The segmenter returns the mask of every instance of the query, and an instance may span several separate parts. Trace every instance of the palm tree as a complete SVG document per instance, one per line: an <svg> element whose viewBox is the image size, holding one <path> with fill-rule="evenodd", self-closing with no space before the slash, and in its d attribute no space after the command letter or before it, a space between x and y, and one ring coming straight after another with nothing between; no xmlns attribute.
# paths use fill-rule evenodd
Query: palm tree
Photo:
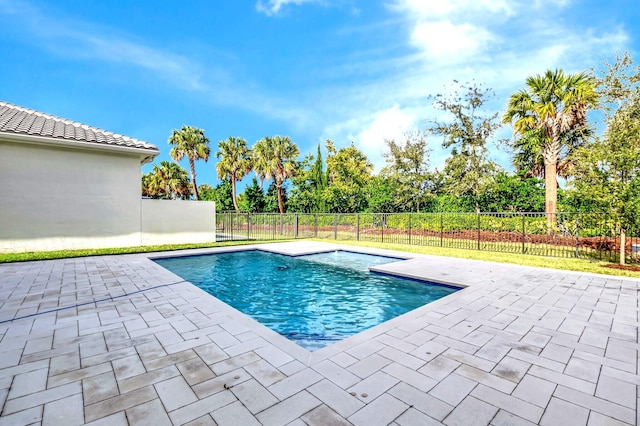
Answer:
<svg viewBox="0 0 640 426"><path fill-rule="evenodd" d="M204 135L204 130L194 127L188 126L184 126L179 130L174 130L168 140L169 145L173 146L170 152L171 157L176 161L182 160L182 158L187 157L189 164L196 201L200 199L196 182L195 161L201 159L207 162L210 153L209 144L209 139Z"/></svg>
<svg viewBox="0 0 640 426"><path fill-rule="evenodd" d="M595 81L590 75L583 73L565 75L562 70L549 71L542 75L530 76L526 81L526 88L512 95L509 100L507 111L503 117L503 122L512 124L514 131L514 148L520 153L522 158L530 157L534 166L541 155L544 166L545 190L545 207L549 230L554 226L557 209L557 178L559 161L567 157L575 147L582 143L587 130L586 116L587 110L597 104L597 95L595 91Z"/></svg>
<svg viewBox="0 0 640 426"><path fill-rule="evenodd" d="M268 138L270 147L269 152L270 156L267 163L266 169L266 178L272 178L277 189L279 212L284 214L284 205L282 197L282 187L287 179L297 174L298 164L296 160L299 154L299 149L296 144L292 142L288 136L276 136Z"/></svg>
<svg viewBox="0 0 640 426"><path fill-rule="evenodd" d="M272 142L270 137L265 137L255 143L251 151L253 168L259 179L260 183L260 189L262 189L264 181L268 174L269 160L272 156L271 149Z"/></svg>
<svg viewBox="0 0 640 426"><path fill-rule="evenodd" d="M248 174L251 169L251 162L250 151L247 147L246 141L243 138L229 137L224 141L219 141L218 144L219 151L215 154L220 160L216 166L219 180L228 177L232 187L232 197L235 210L239 211L236 194L236 182L241 180L244 176Z"/></svg>
<svg viewBox="0 0 640 426"><path fill-rule="evenodd" d="M157 198L174 199L178 197L183 199L187 199L191 196L192 188L189 180L187 171L182 168L179 164L167 161L162 161L160 165L154 164L153 171L143 175L143 195Z"/></svg>

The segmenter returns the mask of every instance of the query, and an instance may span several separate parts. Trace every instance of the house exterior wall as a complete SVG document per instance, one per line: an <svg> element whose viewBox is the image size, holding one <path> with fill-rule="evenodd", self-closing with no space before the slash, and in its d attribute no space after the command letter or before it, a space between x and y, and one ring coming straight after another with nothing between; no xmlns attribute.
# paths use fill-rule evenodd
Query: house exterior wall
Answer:
<svg viewBox="0 0 640 426"><path fill-rule="evenodd" d="M140 154L127 155L119 153L0 141L0 251L9 252L135 246L140 245L141 213Z"/></svg>
<svg viewBox="0 0 640 426"><path fill-rule="evenodd" d="M142 199L142 245L201 243L215 242L215 203L203 201L179 201Z"/></svg>

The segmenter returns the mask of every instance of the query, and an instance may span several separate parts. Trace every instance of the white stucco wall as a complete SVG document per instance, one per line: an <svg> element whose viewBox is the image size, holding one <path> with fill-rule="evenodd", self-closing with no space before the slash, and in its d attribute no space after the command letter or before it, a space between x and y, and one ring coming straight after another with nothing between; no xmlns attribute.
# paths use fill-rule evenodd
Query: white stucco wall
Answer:
<svg viewBox="0 0 640 426"><path fill-rule="evenodd" d="M142 199L142 245L171 244L200 243L215 242L215 203L203 201L181 201Z"/></svg>
<svg viewBox="0 0 640 426"><path fill-rule="evenodd" d="M7 252L132 246L139 245L141 240L140 229L141 212L140 155L56 147L0 141L0 251Z"/></svg>

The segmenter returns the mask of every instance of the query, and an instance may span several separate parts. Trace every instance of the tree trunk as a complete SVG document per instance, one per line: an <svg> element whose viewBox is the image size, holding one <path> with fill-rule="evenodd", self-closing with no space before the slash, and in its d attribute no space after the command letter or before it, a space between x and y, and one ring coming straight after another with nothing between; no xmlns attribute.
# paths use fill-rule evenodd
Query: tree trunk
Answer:
<svg viewBox="0 0 640 426"><path fill-rule="evenodd" d="M277 188L278 204L280 213L282 214L284 213L284 209L281 192L281 186L277 186Z"/></svg>
<svg viewBox="0 0 640 426"><path fill-rule="evenodd" d="M193 160L189 158L189 162L192 179L193 184L194 188L195 198L196 200L200 200L196 182L196 180L195 165Z"/></svg>
<svg viewBox="0 0 640 426"><path fill-rule="evenodd" d="M545 209L547 221L547 231L550 235L555 227L557 208L557 171L556 166L557 162L557 158L549 161L545 157Z"/></svg>
<svg viewBox="0 0 640 426"><path fill-rule="evenodd" d="M625 265L626 249L626 233L624 227L621 227L620 232L620 246L619 251L620 259L619 261L620 265Z"/></svg>
<svg viewBox="0 0 640 426"><path fill-rule="evenodd" d="M239 208L237 203L236 194L236 182L234 178L232 177L231 176L232 192L232 199L234 207L237 213L238 211L239 213Z"/></svg>

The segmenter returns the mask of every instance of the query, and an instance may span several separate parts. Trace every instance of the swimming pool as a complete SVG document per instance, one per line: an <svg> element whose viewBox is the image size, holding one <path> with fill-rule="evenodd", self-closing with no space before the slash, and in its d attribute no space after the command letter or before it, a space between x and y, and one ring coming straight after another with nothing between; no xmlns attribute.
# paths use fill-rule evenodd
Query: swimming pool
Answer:
<svg viewBox="0 0 640 426"><path fill-rule="evenodd" d="M319 349L457 291L459 288L445 286L370 272L369 267L402 260L396 258L342 251L338 251L293 257L256 250L160 259L155 262L282 335L311 351Z"/></svg>

